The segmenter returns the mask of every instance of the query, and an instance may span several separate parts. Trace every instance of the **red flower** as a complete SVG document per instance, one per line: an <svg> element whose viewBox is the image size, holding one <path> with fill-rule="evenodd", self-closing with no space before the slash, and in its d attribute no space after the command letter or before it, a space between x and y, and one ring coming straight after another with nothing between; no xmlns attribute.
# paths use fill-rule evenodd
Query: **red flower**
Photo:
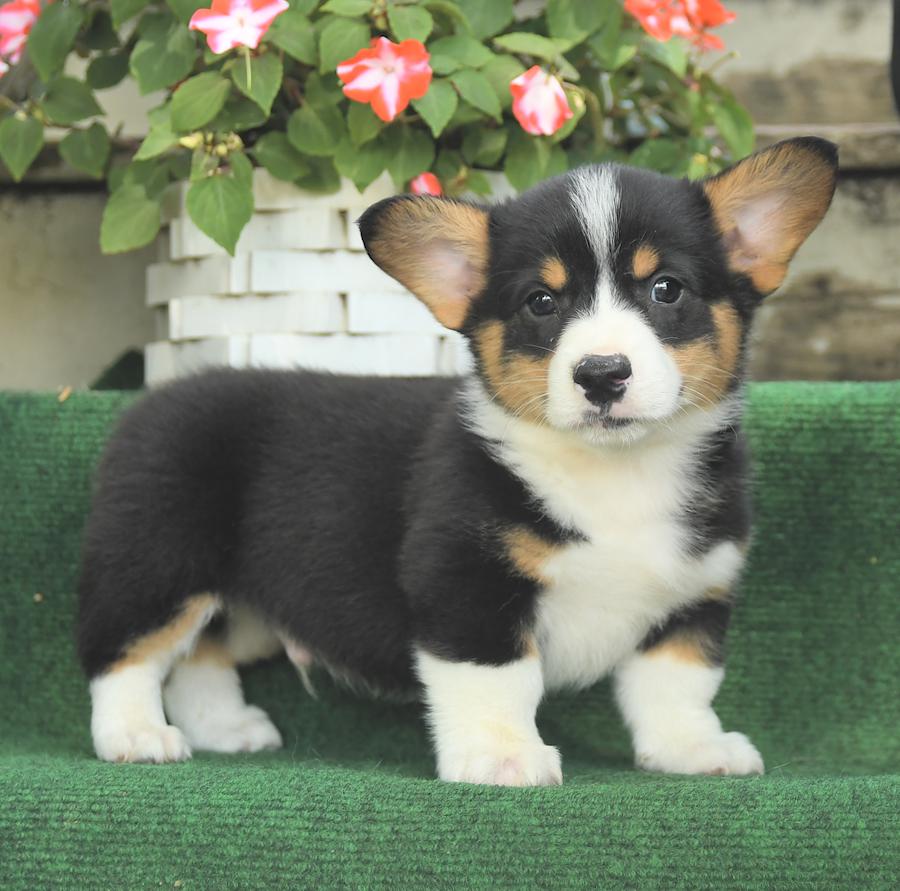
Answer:
<svg viewBox="0 0 900 891"><path fill-rule="evenodd" d="M40 15L41 11L39 0L15 0L0 7L0 57L14 64L20 60L28 35L34 23Z"/></svg>
<svg viewBox="0 0 900 891"><path fill-rule="evenodd" d="M239 46L244 46L255 49L275 18L290 7L286 0L212 0L211 8L196 10L189 21L189 28L206 34L209 47L214 53L219 54Z"/></svg>
<svg viewBox="0 0 900 891"><path fill-rule="evenodd" d="M719 36L708 33L706 29L729 23L735 19L735 14L724 7L719 0L626 0L625 9L638 20L646 32L657 40L666 41L674 35L685 37L701 49L723 49L724 44Z"/></svg>
<svg viewBox="0 0 900 891"><path fill-rule="evenodd" d="M412 193L421 195L425 194L439 196L443 194L441 184L436 175L430 172L423 172L410 181L409 188Z"/></svg>
<svg viewBox="0 0 900 891"><path fill-rule="evenodd" d="M513 114L524 130L533 135L551 135L561 128L573 115L566 96L561 84L557 78L535 65L526 72L512 80L510 84L510 91L513 97Z"/></svg>
<svg viewBox="0 0 900 891"><path fill-rule="evenodd" d="M340 63L335 70L344 85L343 92L351 100L364 103L370 103L375 114L385 122L391 121L408 106L411 99L421 98L428 90L432 77L432 70L429 64L430 57L423 44L419 40L408 39L396 44L384 37L373 39L370 47L359 51L355 56Z"/></svg>
<svg viewBox="0 0 900 891"><path fill-rule="evenodd" d="M646 32L659 41L667 41L673 34L671 23L672 12L670 0L625 0L625 10L637 19Z"/></svg>

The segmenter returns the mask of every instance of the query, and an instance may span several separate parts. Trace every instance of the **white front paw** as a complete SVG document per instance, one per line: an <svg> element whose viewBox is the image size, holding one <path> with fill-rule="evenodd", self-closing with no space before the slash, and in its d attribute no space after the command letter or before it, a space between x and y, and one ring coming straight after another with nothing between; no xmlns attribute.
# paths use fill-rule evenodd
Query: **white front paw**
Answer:
<svg viewBox="0 0 900 891"><path fill-rule="evenodd" d="M539 740L533 743L486 742L440 753L438 759L438 775L443 781L519 787L530 786L561 785L562 781L561 760L559 752L555 747L545 745Z"/></svg>
<svg viewBox="0 0 900 891"><path fill-rule="evenodd" d="M740 776L764 773L764 764L759 752L745 735L737 732L720 732L710 738L695 740L659 741L649 745L642 745L638 750L636 760L638 766L646 770L676 774L695 774Z"/></svg>
<svg viewBox="0 0 900 891"><path fill-rule="evenodd" d="M162 724L111 722L96 722L92 728L95 751L100 759L113 762L138 762L161 763L183 761L191 757L191 750L184 736L178 728Z"/></svg>

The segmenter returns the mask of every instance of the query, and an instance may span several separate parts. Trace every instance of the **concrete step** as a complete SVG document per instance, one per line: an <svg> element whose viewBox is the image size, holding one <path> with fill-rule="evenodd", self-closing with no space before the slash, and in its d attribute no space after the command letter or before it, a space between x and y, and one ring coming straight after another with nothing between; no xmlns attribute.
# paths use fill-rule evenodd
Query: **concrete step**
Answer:
<svg viewBox="0 0 900 891"><path fill-rule="evenodd" d="M757 123L792 124L801 120L826 124L897 121L888 72L892 23L891 0L726 0L726 6L737 14L734 22L719 30L727 50L736 56L720 65L716 74L746 104Z"/></svg>

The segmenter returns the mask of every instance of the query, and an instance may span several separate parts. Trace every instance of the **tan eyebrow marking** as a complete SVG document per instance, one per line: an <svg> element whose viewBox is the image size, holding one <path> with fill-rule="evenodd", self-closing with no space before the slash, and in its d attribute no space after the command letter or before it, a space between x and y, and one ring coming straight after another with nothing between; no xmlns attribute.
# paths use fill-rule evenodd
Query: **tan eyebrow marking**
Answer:
<svg viewBox="0 0 900 891"><path fill-rule="evenodd" d="M563 289L567 283L568 277L566 269L561 260L557 257L548 257L544 261L541 267L541 274L544 281L549 287L557 291Z"/></svg>
<svg viewBox="0 0 900 891"><path fill-rule="evenodd" d="M648 277L658 269L661 261L660 255L657 249L647 244L643 244L638 247L633 256L632 261L632 270L633 274L636 279L644 279Z"/></svg>

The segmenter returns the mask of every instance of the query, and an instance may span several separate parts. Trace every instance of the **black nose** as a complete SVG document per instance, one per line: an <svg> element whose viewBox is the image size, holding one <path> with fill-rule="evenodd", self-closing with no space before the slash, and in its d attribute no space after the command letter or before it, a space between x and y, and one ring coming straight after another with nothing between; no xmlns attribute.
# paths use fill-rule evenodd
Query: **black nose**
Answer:
<svg viewBox="0 0 900 891"><path fill-rule="evenodd" d="M586 356L574 369L574 382L584 390L587 400L596 406L620 400L624 395L632 370L628 358L621 354L603 356Z"/></svg>

